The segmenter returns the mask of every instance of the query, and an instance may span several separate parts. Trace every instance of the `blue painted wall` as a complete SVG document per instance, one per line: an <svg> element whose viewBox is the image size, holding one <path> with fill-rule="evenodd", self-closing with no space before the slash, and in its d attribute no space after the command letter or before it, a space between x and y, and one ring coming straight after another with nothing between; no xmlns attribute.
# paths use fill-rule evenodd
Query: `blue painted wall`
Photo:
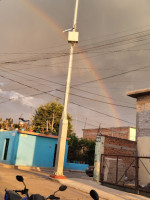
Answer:
<svg viewBox="0 0 150 200"><path fill-rule="evenodd" d="M7 164L15 164L16 157L16 153L17 151L19 138L17 132L18 131L3 131L5 132L0 132L0 162ZM9 144L8 149L7 158L6 160L2 159L4 158L4 154L6 142L6 139L9 139Z"/></svg>
<svg viewBox="0 0 150 200"><path fill-rule="evenodd" d="M37 136L32 135L22 134L19 133L19 140L18 149L16 157L16 161L15 165L28 166L48 167L53 167L54 158L55 146L57 143L57 138L52 138ZM65 162L67 161L68 147L68 140L67 142L65 156Z"/></svg>
<svg viewBox="0 0 150 200"><path fill-rule="evenodd" d="M86 169L89 165L88 164L84 164L70 163L65 163L65 167L64 165L65 169L76 170L83 171L87 170Z"/></svg>
<svg viewBox="0 0 150 200"><path fill-rule="evenodd" d="M26 166L30 166L49 167L53 167L54 155L55 150L55 146L57 143L57 138L52 138L36 136L24 134L19 134L19 142L16 160L16 165ZM65 156L65 162L67 161L68 147L68 140L67 142Z"/></svg>

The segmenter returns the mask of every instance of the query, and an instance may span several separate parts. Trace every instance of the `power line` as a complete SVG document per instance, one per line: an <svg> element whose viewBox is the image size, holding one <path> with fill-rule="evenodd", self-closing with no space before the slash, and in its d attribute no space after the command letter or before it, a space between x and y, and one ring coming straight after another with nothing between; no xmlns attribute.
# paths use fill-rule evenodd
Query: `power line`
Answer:
<svg viewBox="0 0 150 200"><path fill-rule="evenodd" d="M77 121L81 123L85 123L85 122L82 121L77 119L72 119L75 121ZM87 124L94 127L98 127L98 126L90 123L86 123Z"/></svg>
<svg viewBox="0 0 150 200"><path fill-rule="evenodd" d="M55 67L56 68L57 67L56 64L63 64L68 62L62 62L60 63L55 63L54 66L48 66L38 65L38 66L33 68L32 69L38 68L41 67L46 67L51 68ZM23 70L27 69L31 69L32 68L30 66L29 68L23 68ZM75 59L78 60L82 60L80 59ZM89 68L85 68L83 69L87 69ZM62 66L59 67L62 68ZM30 65L32 64L27 64ZM82 68L77 68L80 69ZM87 58L89 58L88 56ZM124 65L123 67L125 67ZM94 57L95 57L95 56L94 55ZM63 66L63 68L64 68L64 67ZM75 67L74 66L74 68L75 68ZM17 68L17 70L18 70L18 69Z"/></svg>
<svg viewBox="0 0 150 200"><path fill-rule="evenodd" d="M116 77L121 76L125 74L127 74L133 72L140 71L138 70L150 68L150 66L146 66L144 67L135 69L120 73L116 74L106 77L98 79L92 81L88 81L83 83L78 83L80 84L73 85L73 88L75 86L79 86L92 83L99 81L98 80L102 81L100 80L104 80Z"/></svg>
<svg viewBox="0 0 150 200"><path fill-rule="evenodd" d="M135 126L135 123L130 122L120 118L116 117L113 116L102 112L97 111L87 107L79 105L80 104L77 104L73 103L76 105L84 108L92 111L105 116L112 118L117 119L123 122L125 122L129 124L134 124ZM71 101L71 103L72 103L72 102Z"/></svg>
<svg viewBox="0 0 150 200"><path fill-rule="evenodd" d="M55 84L62 86L66 86L65 85L54 81L51 81L47 79L35 76L36 75L31 75L24 72L19 72L16 70L12 70L11 68L11 72L12 71L26 75L31 76L29 77L35 78L49 82ZM17 75L12 73L11 73L3 69L0 69L2 71L6 72L10 74ZM8 70L9 70L9 69L8 68ZM24 76L24 78L25 78L25 77Z"/></svg>
<svg viewBox="0 0 150 200"><path fill-rule="evenodd" d="M64 87L66 85L64 85L60 83L51 81L47 79L43 78L33 75L31 75L26 73L20 73L23 74L28 75L29 76L33 78L33 77L38 79L39 80L40 79L48 82L53 83L60 85ZM94 93L90 92L80 89L75 88L71 86L71 88L75 89L79 91L85 92L91 94L92 94L103 97L108 99L108 98L108 97L102 95L98 95ZM19 72L16 70L10 70L12 71L16 71L15 72L19 73L21 72ZM3 70L1 70L9 73L10 73L10 72ZM109 98L109 99L113 99L111 98Z"/></svg>
<svg viewBox="0 0 150 200"><path fill-rule="evenodd" d="M101 112L97 111L87 107L79 105L79 104L73 102L69 102L73 104L81 107L92 111L108 117L120 120L121 121L131 124L134 124L123 119L115 117L111 115ZM49 95L50 96L54 96L52 97L58 98L63 100L65 100L61 98L48 93L49 92L45 92L33 87L27 85L20 82L4 76L2 75L0 75L0 77L2 77L17 83L25 86L31 89L33 89ZM30 96L32 96L31 94Z"/></svg>
<svg viewBox="0 0 150 200"><path fill-rule="evenodd" d="M111 103L110 103L103 101L99 100L86 97L79 95L75 95L77 94L70 93L70 95L71 95L82 98L89 100L98 102L106 104L113 105L120 107L132 109L137 109L135 107L125 106L127 105L122 105ZM57 89L56 90L57 91L65 93L64 92L64 91Z"/></svg>
<svg viewBox="0 0 150 200"><path fill-rule="evenodd" d="M94 112L105 116L108 117L119 120L123 122L125 122L129 124L133 124L136 125L133 123L120 118L116 117L113 116L102 112L100 112L96 110L89 108L85 106L80 105L71 101L70 102L70 103L75 105L89 110ZM61 99L63 99L57 96L52 95L50 96L54 96L56 99L56 97Z"/></svg>
<svg viewBox="0 0 150 200"><path fill-rule="evenodd" d="M39 90L39 89L33 87L26 84L20 82L11 78L9 78L3 75L0 75L0 77L4 78L11 81L24 86L28 88L33 89L37 91L42 92L44 95L44 93L51 96L48 92Z"/></svg>
<svg viewBox="0 0 150 200"><path fill-rule="evenodd" d="M18 72L17 70L12 70L11 68L11 71L15 71L15 72L27 75L33 78L33 77L38 79L39 80L40 79L48 82L53 83L60 85L64 87L64 85L60 83L48 80L47 79L36 76L25 73ZM79 89L77 90L85 92L99 96L105 97L106 99L106 97L102 95L98 95L94 93L83 90ZM75 88L72 86L73 89L78 89L76 88ZM4 71L10 73L10 72L3 70ZM25 78L24 75L23 77ZM43 85L44 85L44 84L43 83ZM112 98L111 97L111 99L112 99ZM115 98L115 100L116 100L116 99Z"/></svg>
<svg viewBox="0 0 150 200"><path fill-rule="evenodd" d="M94 44L93 43L93 47L86 48L85 50L90 50L94 48L107 47L118 43L130 41L143 37L145 37L150 36L150 29L148 30L134 33L119 37L108 40L105 40L98 43L98 42ZM87 45L83 47L88 47ZM84 52L84 49L83 50Z"/></svg>
<svg viewBox="0 0 150 200"><path fill-rule="evenodd" d="M148 29L146 30L140 31L125 35L110 39L101 41L98 43L107 42L111 42L115 40L116 41L118 39L124 39L124 40L119 40L119 42L122 41L121 42L125 40L126 41L127 40L135 39L141 37L149 36L150 30L150 29ZM36 50L27 52L19 52L5 53L7 52L3 53L0 53L1 54L33 54L31 53L36 54L49 54L49 52L38 53L37 51L39 51L52 48L55 49L53 48L64 46L69 46L65 44L62 45L52 46L41 49ZM82 44L83 42L92 41L97 38L92 38L88 40L82 40L80 43ZM108 34L109 36L118 34L116 33L114 34ZM85 47L88 45L84 46L86 45L82 46L81 47L81 48ZM96 46L98 42L96 42L95 44ZM127 38L130 37L132 38ZM64 49L67 50L69 49ZM55 52L58 53L60 52ZM123 32L125 32L124 30ZM135 36L137 37L134 37Z"/></svg>
<svg viewBox="0 0 150 200"><path fill-rule="evenodd" d="M74 53L76 54L84 53L86 52L93 49L103 47L103 48L107 46L109 46L122 42L132 41L134 38L134 40L141 37L145 37L150 35L150 30L146 30L148 31L144 31L131 34L117 38L114 39L101 42L98 46L96 42L96 45L95 46L84 49L82 51L78 51ZM61 57L67 56L70 54L66 53L62 53L62 55L60 55L53 57L40 57L38 58L32 57L25 59L27 58L23 58L26 60L21 60L9 61L1 62L0 64L17 64L27 62L31 62L41 60L56 58ZM137 37L134 37L135 36ZM129 37L131 38L128 38Z"/></svg>
<svg viewBox="0 0 150 200"><path fill-rule="evenodd" d="M74 87L70 87L72 88L82 92L86 92L86 93L98 96L108 99L114 100L119 102L123 102L122 101L118 101L118 99L113 98L109 98L103 95L98 94L91 92L81 89L76 88ZM128 102L124 102L122 103L126 103Z"/></svg>
<svg viewBox="0 0 150 200"><path fill-rule="evenodd" d="M38 61L40 59L46 59L57 58L57 56L56 56L54 57L45 57L37 59L34 58L33 60L33 58L28 60L24 60L16 61L17 60L13 61L7 61L0 64L11 64L9 63L15 64L19 64L21 62L25 62ZM116 51L112 51L103 53L103 55L107 53L117 52L121 52L121 50L114 50ZM67 54L66 52L65 55L63 54L62 56L66 56ZM93 57L97 57L95 56L90 56ZM30 69L28 68L23 68L26 69ZM127 49L123 49L124 51ZM58 56L59 58L61 55ZM86 57L88 58L87 55ZM56 68L56 63L55 66ZM93 46L92 48L94 48ZM77 53L78 55L78 52ZM61 63L62 65L62 62Z"/></svg>

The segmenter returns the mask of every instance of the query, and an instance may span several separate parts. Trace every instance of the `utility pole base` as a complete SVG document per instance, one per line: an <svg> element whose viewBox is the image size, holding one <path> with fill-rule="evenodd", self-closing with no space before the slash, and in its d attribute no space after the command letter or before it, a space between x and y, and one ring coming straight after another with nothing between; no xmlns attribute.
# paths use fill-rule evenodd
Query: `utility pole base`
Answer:
<svg viewBox="0 0 150 200"><path fill-rule="evenodd" d="M48 177L55 179L67 179L67 177L63 175L58 175L52 174Z"/></svg>

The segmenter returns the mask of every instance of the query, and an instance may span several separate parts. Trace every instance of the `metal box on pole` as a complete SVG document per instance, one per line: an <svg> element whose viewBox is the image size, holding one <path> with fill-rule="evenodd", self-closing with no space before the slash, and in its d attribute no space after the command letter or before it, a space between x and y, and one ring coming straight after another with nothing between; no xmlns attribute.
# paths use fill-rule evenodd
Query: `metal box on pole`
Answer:
<svg viewBox="0 0 150 200"><path fill-rule="evenodd" d="M78 43L79 37L79 32L69 31L68 34L68 43Z"/></svg>

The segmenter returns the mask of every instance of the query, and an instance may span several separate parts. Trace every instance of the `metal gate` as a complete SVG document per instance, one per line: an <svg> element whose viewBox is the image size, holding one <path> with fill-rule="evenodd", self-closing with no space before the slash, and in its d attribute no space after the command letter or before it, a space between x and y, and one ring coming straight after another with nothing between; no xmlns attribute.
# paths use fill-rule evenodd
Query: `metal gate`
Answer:
<svg viewBox="0 0 150 200"><path fill-rule="evenodd" d="M135 190L137 192L141 190L141 191L150 192L150 157L144 157L130 156L114 155L102 154L101 157L101 162L100 177L100 181L103 185L105 183L121 187L128 188Z"/></svg>

